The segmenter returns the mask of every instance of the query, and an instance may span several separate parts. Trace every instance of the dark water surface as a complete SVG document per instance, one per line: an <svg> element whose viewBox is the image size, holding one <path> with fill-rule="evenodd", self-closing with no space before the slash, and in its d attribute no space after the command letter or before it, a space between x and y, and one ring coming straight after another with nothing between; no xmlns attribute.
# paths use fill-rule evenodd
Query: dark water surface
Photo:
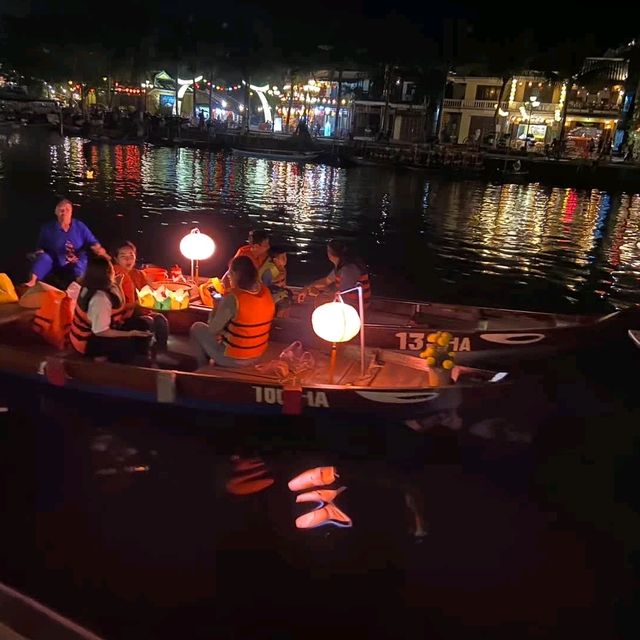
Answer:
<svg viewBox="0 0 640 640"><path fill-rule="evenodd" d="M541 380L473 419L490 426L500 419L517 428L536 421L538 437L532 444L505 453L505 441L480 437L460 445L455 432L444 426L433 439L400 425L338 422L324 424L199 415L73 395L0 380L0 402L11 410L0 414L0 578L110 639L361 638L635 638L640 540L638 481L640 407L636 381L640 355L626 341L544 363ZM217 273L251 227L263 222L298 249L289 266L295 282L327 272L323 243L334 234L357 238L375 276L376 290L391 294L502 306L584 311L638 302L640 199L635 195L428 179L424 174L294 165L174 149L103 147L90 151L97 177L85 179L86 160L79 142L20 131L0 141L0 257L12 274L19 275L25 251L32 250L39 224L50 216L54 192L70 194L82 216L106 244L120 237L134 238L146 260L163 263L178 261L177 241L196 222L216 239L220 250L209 266ZM335 501L353 520L352 529L297 530L294 519L313 507L297 504L286 482L301 471L319 465L335 465L347 490ZM252 495L237 496L227 487L234 474L231 455L262 459L274 485Z"/></svg>

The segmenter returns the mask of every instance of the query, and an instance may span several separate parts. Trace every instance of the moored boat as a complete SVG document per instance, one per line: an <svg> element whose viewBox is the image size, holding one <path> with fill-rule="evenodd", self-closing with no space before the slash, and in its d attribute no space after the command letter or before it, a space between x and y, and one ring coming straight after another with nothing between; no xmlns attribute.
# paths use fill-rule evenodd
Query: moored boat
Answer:
<svg viewBox="0 0 640 640"><path fill-rule="evenodd" d="M373 297L365 314L365 329L367 345L380 348L397 350L418 354L426 347L428 334L443 329L454 335L449 348L457 353L457 361L471 364L482 358L494 358L516 360L543 357L574 350L611 337L619 336L640 323L640 308L635 307L618 311L605 315L578 315L537 312ZM278 320L278 326L287 326L309 317L314 303L294 305L290 317Z"/></svg>
<svg viewBox="0 0 640 640"><path fill-rule="evenodd" d="M306 162L315 160L320 154L317 152L306 152L289 150L269 149L248 149L232 148L233 155L241 157L253 157L265 159L286 161L293 162Z"/></svg>

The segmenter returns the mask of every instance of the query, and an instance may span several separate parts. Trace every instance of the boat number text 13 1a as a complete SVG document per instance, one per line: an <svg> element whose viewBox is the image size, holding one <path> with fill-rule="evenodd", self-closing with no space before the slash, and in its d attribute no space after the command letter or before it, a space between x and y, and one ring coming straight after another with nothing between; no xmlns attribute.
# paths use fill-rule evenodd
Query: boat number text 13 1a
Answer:
<svg viewBox="0 0 640 640"><path fill-rule="evenodd" d="M426 340L427 334L422 332L401 332L394 334L399 340L399 350L422 351L426 346ZM469 337L453 337L449 345L451 350L457 352L466 351L470 351L470 341Z"/></svg>

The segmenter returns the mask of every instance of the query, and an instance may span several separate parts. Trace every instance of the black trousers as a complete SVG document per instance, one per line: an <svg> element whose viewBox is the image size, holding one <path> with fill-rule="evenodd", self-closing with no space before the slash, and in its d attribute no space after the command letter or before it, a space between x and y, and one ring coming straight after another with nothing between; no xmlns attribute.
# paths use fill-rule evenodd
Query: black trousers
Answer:
<svg viewBox="0 0 640 640"><path fill-rule="evenodd" d="M130 364L136 362L146 364L148 357L151 338L133 337L124 337L110 338L92 335L88 341L86 355L90 357L105 357L111 362L123 364ZM148 324L140 317L132 317L123 325L122 330L140 330L145 331L149 330Z"/></svg>

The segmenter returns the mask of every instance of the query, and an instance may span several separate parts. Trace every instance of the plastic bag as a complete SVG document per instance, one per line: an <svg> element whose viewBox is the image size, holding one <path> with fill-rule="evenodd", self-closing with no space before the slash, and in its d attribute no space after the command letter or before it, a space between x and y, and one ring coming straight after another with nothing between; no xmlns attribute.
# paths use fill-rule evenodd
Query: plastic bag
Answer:
<svg viewBox="0 0 640 640"><path fill-rule="evenodd" d="M312 354L308 351L304 351L302 343L299 341L294 341L279 354L279 359L287 363L291 371L298 374L304 371L312 370L315 366L315 360Z"/></svg>

